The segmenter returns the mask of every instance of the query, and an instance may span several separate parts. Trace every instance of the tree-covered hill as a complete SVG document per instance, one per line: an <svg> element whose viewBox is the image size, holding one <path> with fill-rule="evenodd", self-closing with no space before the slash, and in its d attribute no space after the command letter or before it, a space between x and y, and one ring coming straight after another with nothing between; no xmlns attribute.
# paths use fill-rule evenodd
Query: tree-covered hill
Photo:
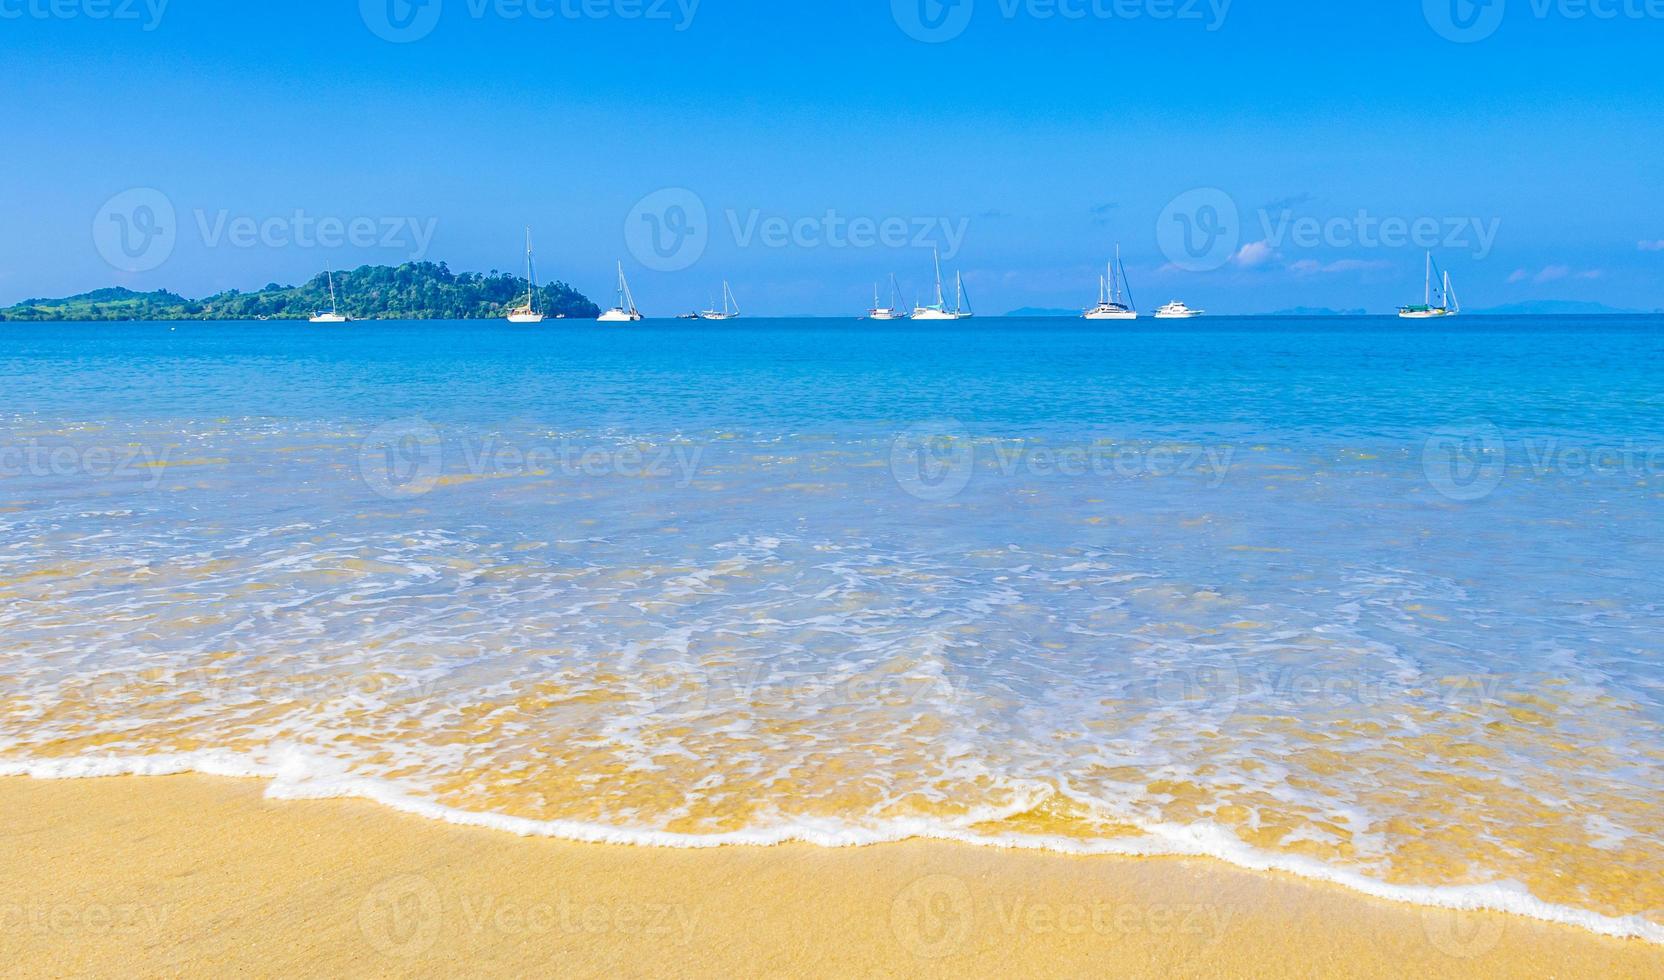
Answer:
<svg viewBox="0 0 1664 980"><path fill-rule="evenodd" d="M371 265L334 274L339 310L355 319L452 319L499 318L524 301L528 284L524 278L506 274L452 273L444 263L421 262L392 267ZM0 319L14 321L198 320L275 319L303 319L331 307L327 275L323 274L300 286L269 285L256 292L229 291L194 301L165 290L142 293L119 287L99 290L62 299L31 299L0 311ZM595 304L565 283L558 282L538 288L538 308L552 317L595 318L600 312Z"/></svg>

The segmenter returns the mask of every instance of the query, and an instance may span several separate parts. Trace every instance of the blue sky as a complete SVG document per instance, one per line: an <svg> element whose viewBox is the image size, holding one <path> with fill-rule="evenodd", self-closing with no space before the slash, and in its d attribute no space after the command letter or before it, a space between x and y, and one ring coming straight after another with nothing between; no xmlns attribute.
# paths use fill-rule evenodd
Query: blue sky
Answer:
<svg viewBox="0 0 1664 980"><path fill-rule="evenodd" d="M724 0L448 0L261 4L208 0L0 0L0 71L8 149L0 163L0 303L115 284L196 294L304 279L324 269L429 257L461 270L519 269L522 227L535 226L541 275L566 279L604 303L619 259L649 314L703 306L727 278L747 312L841 314L865 308L874 280L896 271L911 296L928 287L931 243L948 250L979 312L1090 304L1101 265L1119 240L1141 307L1178 297L1216 312L1261 312L1302 305L1383 310L1420 297L1423 243L1434 245L1469 309L1535 299L1597 300L1629 308L1664 308L1664 80L1655 67L1664 27L1638 0L1594 0L1599 18L1573 0L1432 0L1389 4L1160 0L904 0L815 5ZM121 222L159 228L155 192L173 213L164 253L107 259ZM390 41L389 15L411 14L415 40ZM357 232L317 240L318 220Z"/></svg>

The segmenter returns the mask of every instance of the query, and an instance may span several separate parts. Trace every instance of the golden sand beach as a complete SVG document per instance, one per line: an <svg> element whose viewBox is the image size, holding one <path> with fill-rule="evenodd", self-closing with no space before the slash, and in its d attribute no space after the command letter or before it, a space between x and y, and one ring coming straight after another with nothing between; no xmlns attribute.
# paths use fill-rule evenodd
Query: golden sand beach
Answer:
<svg viewBox="0 0 1664 980"><path fill-rule="evenodd" d="M265 799L262 782L186 776L68 781L0 780L0 957L9 975L660 976L1455 976L1656 977L1664 974L1664 948L1496 913L1461 913L1392 903L1288 876L1253 873L1206 859L1086 858L921 841L845 850L798 846L685 850L577 844L428 821L357 800L279 801Z"/></svg>

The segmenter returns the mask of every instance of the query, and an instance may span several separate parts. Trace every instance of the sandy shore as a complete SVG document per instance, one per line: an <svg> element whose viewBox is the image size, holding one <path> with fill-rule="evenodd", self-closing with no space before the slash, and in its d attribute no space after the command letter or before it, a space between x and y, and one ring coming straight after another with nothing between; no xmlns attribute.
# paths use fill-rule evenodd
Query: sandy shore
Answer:
<svg viewBox="0 0 1664 980"><path fill-rule="evenodd" d="M1664 976L1664 948L1502 915L1419 910L1284 876L1254 874L1206 860L1078 858L922 842L838 851L802 846L694 851L573 844L424 821L359 801L267 801L259 782L173 777L66 782L0 779L0 960L21 975L101 974L554 975L910 975L1561 976Z"/></svg>

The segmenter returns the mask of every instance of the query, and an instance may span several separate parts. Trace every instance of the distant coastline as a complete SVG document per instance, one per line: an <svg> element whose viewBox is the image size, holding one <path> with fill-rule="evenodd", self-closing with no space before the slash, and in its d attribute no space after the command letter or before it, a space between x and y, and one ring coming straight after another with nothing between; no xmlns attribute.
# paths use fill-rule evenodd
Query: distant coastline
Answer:
<svg viewBox="0 0 1664 980"><path fill-rule="evenodd" d="M323 272L309 282L293 287L274 283L254 292L231 290L195 301L166 290L139 292L121 287L108 288L59 299L30 299L0 310L0 320L22 322L97 322L112 321L304 319L331 306L327 276ZM357 320L382 319L497 319L525 300L528 283L525 278L499 273L454 273L443 263L421 262L396 266L362 266L355 270L333 273L341 312ZM537 288L538 308L552 317L596 318L601 310L592 301L562 281Z"/></svg>

